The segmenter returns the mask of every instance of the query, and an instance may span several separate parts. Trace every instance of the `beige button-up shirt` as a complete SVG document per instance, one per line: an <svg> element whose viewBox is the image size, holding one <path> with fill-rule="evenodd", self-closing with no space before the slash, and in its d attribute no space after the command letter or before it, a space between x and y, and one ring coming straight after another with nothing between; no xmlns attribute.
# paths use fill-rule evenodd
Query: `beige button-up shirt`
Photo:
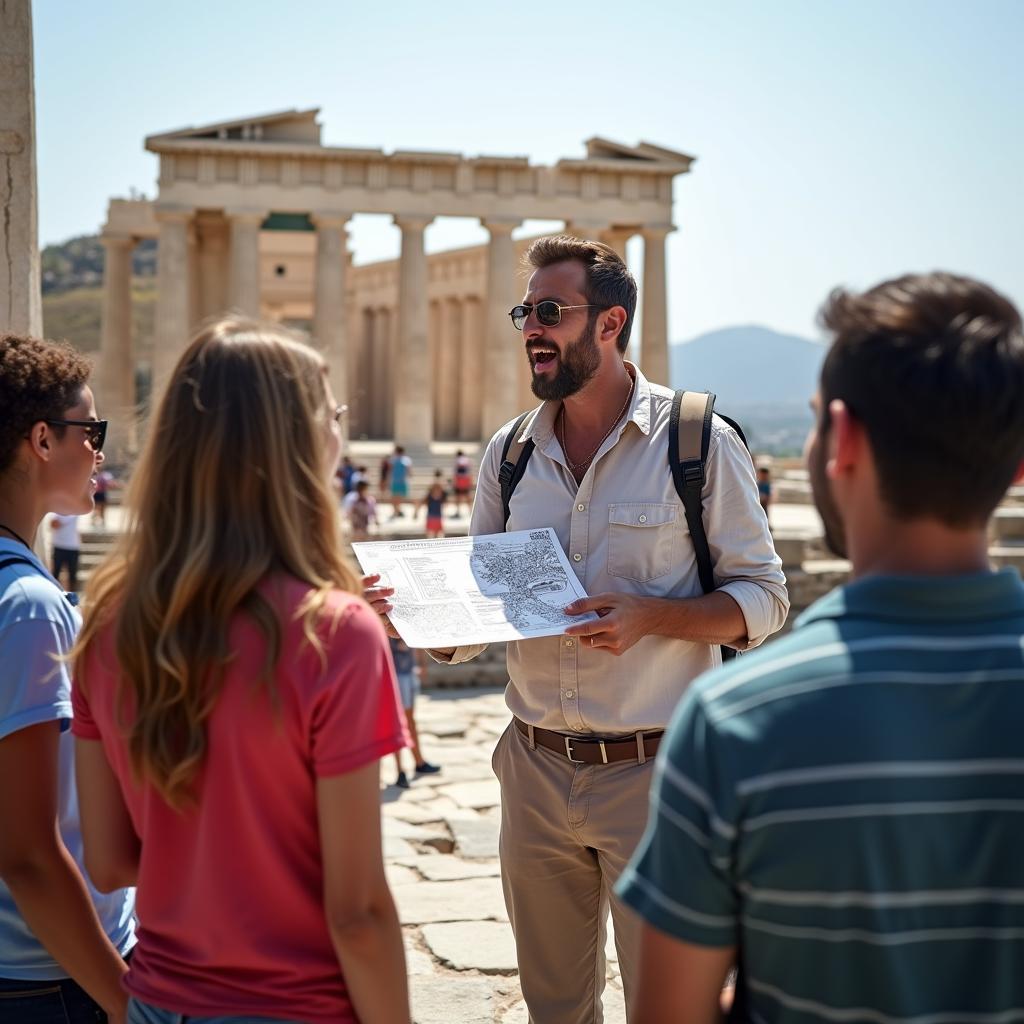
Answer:
<svg viewBox="0 0 1024 1024"><path fill-rule="evenodd" d="M617 592L680 599L703 594L685 516L668 464L668 430L673 391L650 383L629 363L637 381L627 417L602 445L579 487L575 482L553 428L561 402L546 401L526 431L537 445L511 500L508 531L552 526L587 593ZM719 647L653 635L645 637L620 656L581 646L577 638L556 636L509 643L506 700L511 712L528 724L560 732L606 736L664 728L686 687L696 676L720 662ZM759 500L751 459L740 438L724 421L714 417L703 494L705 527L713 560L716 584L739 604L747 627L747 648L755 646L783 625L789 604L784 577ZM481 462L470 530L471 535L501 533L505 528L498 475L504 441L514 424L508 423L492 437ZM456 648L450 663L466 662L485 649L481 644Z"/></svg>

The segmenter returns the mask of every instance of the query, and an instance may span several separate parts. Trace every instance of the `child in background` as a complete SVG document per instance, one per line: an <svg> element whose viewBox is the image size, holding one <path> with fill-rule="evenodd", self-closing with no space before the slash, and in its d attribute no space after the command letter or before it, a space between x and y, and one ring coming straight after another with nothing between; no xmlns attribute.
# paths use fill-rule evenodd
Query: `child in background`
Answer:
<svg viewBox="0 0 1024 1024"><path fill-rule="evenodd" d="M419 745L419 740L414 718L414 709L415 699L420 690L420 677L426 666L425 658L422 651L413 651L399 638L390 638L391 651L397 676L401 701L405 711L407 727L411 738L411 748L415 761L415 772L416 776L436 774L441 770L439 766L426 762L422 755ZM401 764L400 751L395 751L395 759L398 772L396 784L399 788L409 788L410 784Z"/></svg>
<svg viewBox="0 0 1024 1024"><path fill-rule="evenodd" d="M354 490L349 492L342 501L342 510L351 527L351 540L357 542L369 540L369 523L377 523L376 510L376 500L369 493L367 480L360 480L356 485Z"/></svg>
<svg viewBox="0 0 1024 1024"><path fill-rule="evenodd" d="M417 505L417 513L419 508L425 505L427 510L426 527L426 536L431 539L444 538L444 527L443 523L444 505L448 496L441 479L441 470L436 470L434 481L426 495Z"/></svg>

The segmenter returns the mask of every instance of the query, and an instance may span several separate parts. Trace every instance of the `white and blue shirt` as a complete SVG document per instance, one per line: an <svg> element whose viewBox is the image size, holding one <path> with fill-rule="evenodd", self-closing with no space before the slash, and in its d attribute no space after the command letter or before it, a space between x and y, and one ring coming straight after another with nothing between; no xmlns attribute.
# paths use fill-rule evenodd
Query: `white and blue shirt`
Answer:
<svg viewBox="0 0 1024 1024"><path fill-rule="evenodd" d="M50 721L60 721L58 796L58 825L63 842L82 873L102 925L113 945L124 955L134 944L134 890L119 890L105 896L93 888L85 871L73 763L73 740L69 729L72 713L69 665L60 659L70 651L81 624L80 614L39 559L18 542L0 537L0 563L15 557L29 559L0 569L0 741L19 730ZM53 959L24 922L5 884L0 879L0 978L44 980L66 978L67 972ZM0 779L0 785L18 785L17 779Z"/></svg>

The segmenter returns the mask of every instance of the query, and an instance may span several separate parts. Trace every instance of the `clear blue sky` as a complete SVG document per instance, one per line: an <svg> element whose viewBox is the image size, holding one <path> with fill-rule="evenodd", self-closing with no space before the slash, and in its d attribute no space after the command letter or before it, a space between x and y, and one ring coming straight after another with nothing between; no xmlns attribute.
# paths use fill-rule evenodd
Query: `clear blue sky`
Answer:
<svg viewBox="0 0 1024 1024"><path fill-rule="evenodd" d="M595 133L629 143L644 139L696 155L693 173L676 180L675 233L669 241L670 337L679 341L720 326L753 323L815 337L814 313L837 282L860 288L902 271L941 268L980 276L1024 304L1024 1L897 0L658 3L641 0L496 4L466 2L179 0L172 4L118 0L92 4L38 0L34 4L41 241L47 243L98 230L109 197L155 190L156 160L142 149L145 134L286 108L320 106L326 144L526 155L539 163L582 154L582 141ZM379 218L359 218L352 239L358 261L397 255L398 231ZM440 221L428 230L428 248L441 249L487 237L472 221ZM640 265L640 247L634 241L629 256Z"/></svg>

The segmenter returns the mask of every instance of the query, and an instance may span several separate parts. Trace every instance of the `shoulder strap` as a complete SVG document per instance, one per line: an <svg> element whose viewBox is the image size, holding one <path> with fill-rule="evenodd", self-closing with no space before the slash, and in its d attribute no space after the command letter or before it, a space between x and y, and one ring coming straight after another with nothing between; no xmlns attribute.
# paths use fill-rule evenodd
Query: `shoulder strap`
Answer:
<svg viewBox="0 0 1024 1024"><path fill-rule="evenodd" d="M699 577L703 591L708 594L715 589L711 556L703 521L702 492L705 481L705 467L709 447L712 416L716 396L712 393L676 391L673 397L669 428L669 459L675 488L683 505L695 553Z"/></svg>
<svg viewBox="0 0 1024 1024"><path fill-rule="evenodd" d="M0 571L12 565L19 564L25 564L31 566L32 568L36 568L35 563L26 557L15 555L16 556L11 556L0 561Z"/></svg>
<svg viewBox="0 0 1024 1024"><path fill-rule="evenodd" d="M712 419L716 397L713 393L676 391L673 397L669 429L669 459L675 488L682 502L694 550L700 583L705 594L715 590L712 559L703 519L702 492L706 477L706 463L709 449ZM730 660L736 656L735 648L721 646L722 662ZM744 441L742 431L729 420Z"/></svg>
<svg viewBox="0 0 1024 1024"><path fill-rule="evenodd" d="M506 527L510 514L510 502L515 489L525 472L527 464L535 447L532 438L520 440L526 420L536 414L540 409L526 411L517 418L504 442L499 478L503 508L504 523Z"/></svg>

